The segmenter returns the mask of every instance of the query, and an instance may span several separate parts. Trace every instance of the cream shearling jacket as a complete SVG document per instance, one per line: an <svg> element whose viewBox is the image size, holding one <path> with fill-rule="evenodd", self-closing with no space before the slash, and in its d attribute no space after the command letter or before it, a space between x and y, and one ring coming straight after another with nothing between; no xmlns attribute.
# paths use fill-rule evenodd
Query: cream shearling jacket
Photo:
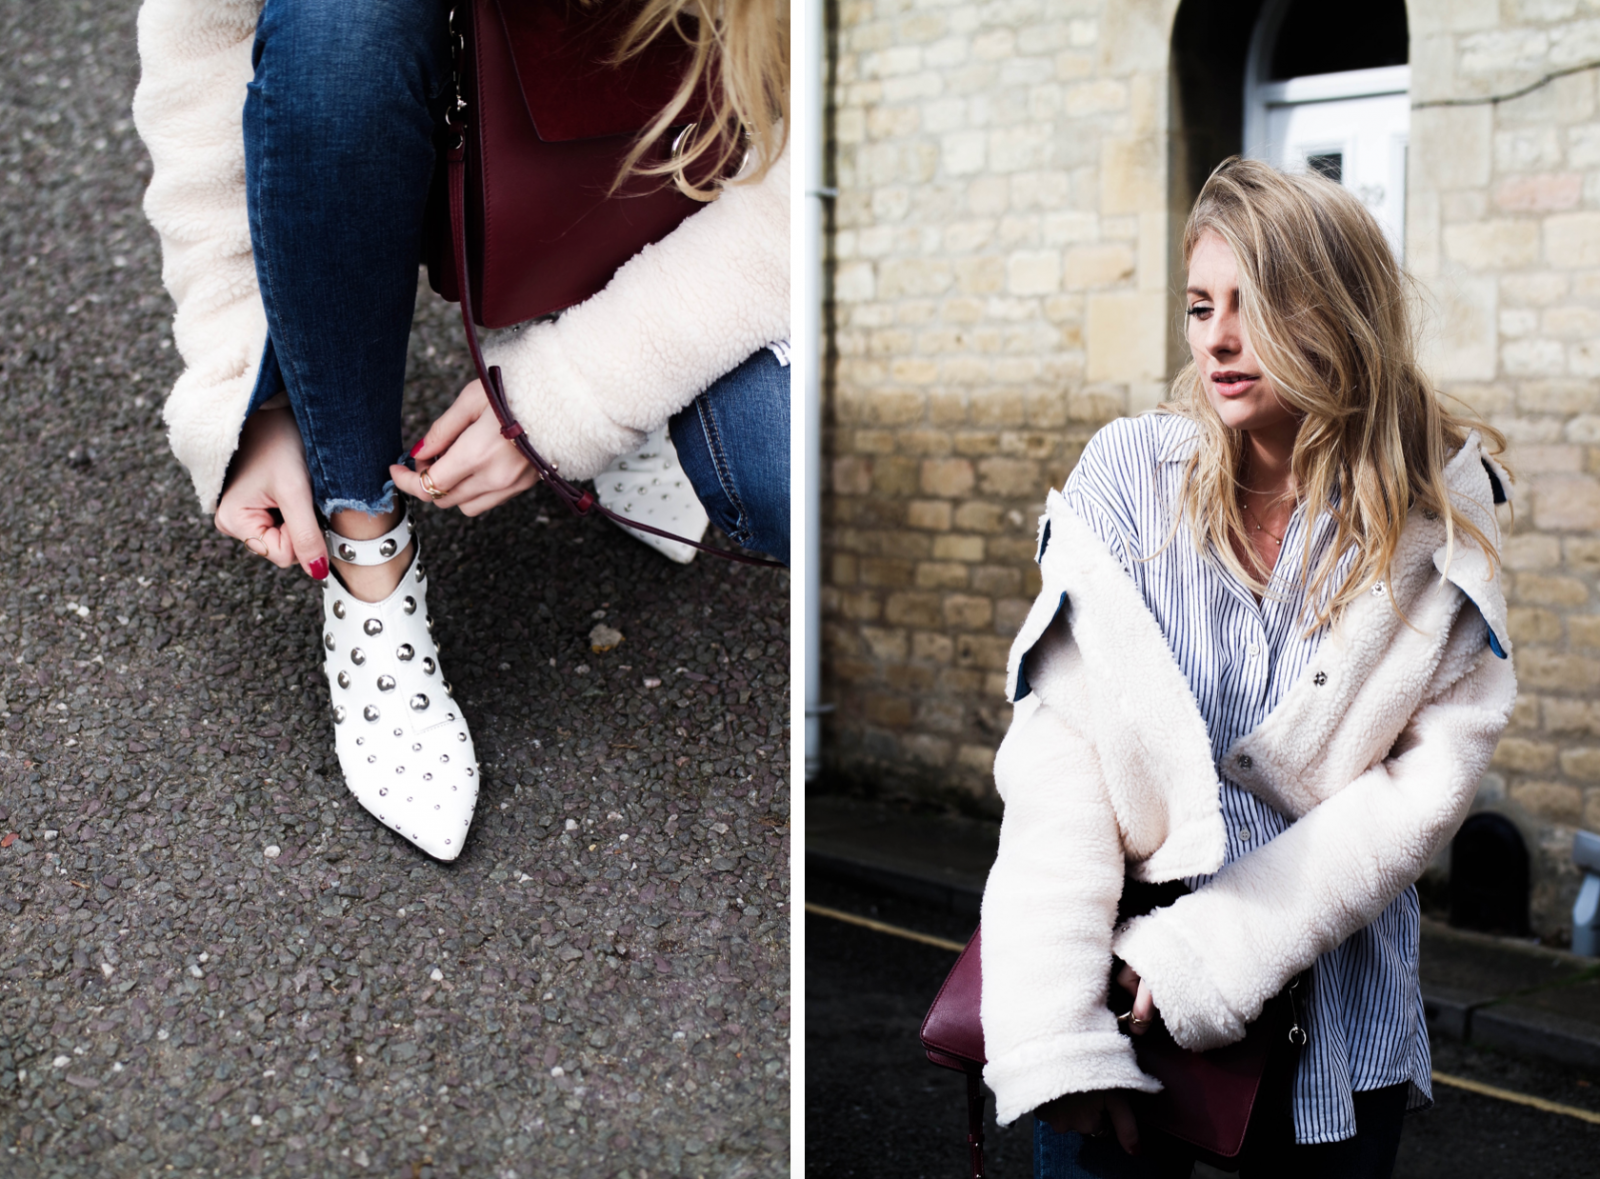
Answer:
<svg viewBox="0 0 1600 1179"><path fill-rule="evenodd" d="M746 357L789 334L789 161L786 153L759 184L729 186L721 197L621 268L606 289L556 320L527 326L487 347L489 363L502 366L512 410L537 449L573 479L591 478ZM189 473L204 511L214 511L246 414L265 346L267 327L252 256L245 191L242 115L261 0L145 0L137 17L141 75L132 106L135 123L152 157L153 173L144 208L162 243L164 281L176 304L173 338L185 366L164 406L170 445Z"/></svg>
<svg viewBox="0 0 1600 1179"><path fill-rule="evenodd" d="M1465 816L1515 699L1513 664L1487 646L1488 631L1508 654L1505 602L1491 561L1459 535L1448 557L1444 522L1413 511L1403 533L1387 586L1351 605L1279 706L1214 764L1204 720L1163 635L1120 563L1054 491L1041 522L1042 590L1013 645L1007 677L1015 715L995 762L996 783L1005 805L999 850L983 900L982 1020L989 1063L985 1071L1002 1125L1065 1093L1107 1089L1156 1090L1106 1006L1111 956L1125 960L1149 983L1160 1015L1179 1044L1200 1050L1235 1041L1289 979L1379 915L1421 872ZM1114 930L1124 874L1155 883L1217 872L1225 857L1218 775L1227 776L1294 821L1281 835L1225 867L1203 889ZM1490 477L1509 488L1507 475L1483 457L1475 434L1450 461L1445 475L1455 504L1492 538L1498 536Z"/></svg>

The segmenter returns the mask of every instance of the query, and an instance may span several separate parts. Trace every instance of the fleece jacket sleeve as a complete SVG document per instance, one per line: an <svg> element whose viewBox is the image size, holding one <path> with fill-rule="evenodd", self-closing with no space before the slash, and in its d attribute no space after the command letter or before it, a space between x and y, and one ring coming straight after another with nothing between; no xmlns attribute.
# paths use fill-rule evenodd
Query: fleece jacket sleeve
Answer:
<svg viewBox="0 0 1600 1179"><path fill-rule="evenodd" d="M1120 1033L1107 1003L1113 927L1122 886L1124 857L1118 828L1092 746L1046 707L1025 699L997 755L994 775L1005 805L999 848L983 897L981 1016L988 1062L983 1077L996 1096L998 1122L1003 1125L1063 1094L1110 1089L1159 1090L1160 1083L1139 1071L1130 1040Z"/></svg>
<svg viewBox="0 0 1600 1179"><path fill-rule="evenodd" d="M486 348L487 363L500 365L510 406L535 448L571 479L592 478L616 456L640 447L647 432L658 427L716 380L767 344L788 338L790 273L789 160L787 151L759 183L728 186L718 200L692 215L662 241L649 246L621 267L605 289L552 322L530 324Z"/></svg>
<svg viewBox="0 0 1600 1179"><path fill-rule="evenodd" d="M1297 973L1376 918L1417 877L1463 819L1509 715L1516 692L1511 660L1494 658L1486 649L1474 669L1417 711L1390 756L1321 803L1270 842L1224 868L1210 884L1170 906L1134 920L1117 937L1114 950L1150 984L1157 1008L1176 1041L1187 1049L1204 1050L1238 1040L1266 1002Z"/></svg>
<svg viewBox="0 0 1600 1179"><path fill-rule="evenodd" d="M248 405L268 331L256 280L246 206L242 121L260 0L145 0L137 23L141 76L133 100L133 120L150 154L153 170L143 207L162 244L163 280L176 305L173 338L185 366L166 402L165 415L172 451L189 472L203 509L214 511Z"/></svg>

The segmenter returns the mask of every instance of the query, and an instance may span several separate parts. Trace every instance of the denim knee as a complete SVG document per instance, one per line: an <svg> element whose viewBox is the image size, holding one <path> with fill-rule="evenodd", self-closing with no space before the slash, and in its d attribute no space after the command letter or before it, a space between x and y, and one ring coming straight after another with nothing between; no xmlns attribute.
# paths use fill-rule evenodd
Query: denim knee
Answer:
<svg viewBox="0 0 1600 1179"><path fill-rule="evenodd" d="M391 120L396 101L424 110L439 98L449 77L447 10L436 0L267 0L259 20L253 54L256 75L251 88L272 90L271 97L343 139L359 140L369 119Z"/></svg>

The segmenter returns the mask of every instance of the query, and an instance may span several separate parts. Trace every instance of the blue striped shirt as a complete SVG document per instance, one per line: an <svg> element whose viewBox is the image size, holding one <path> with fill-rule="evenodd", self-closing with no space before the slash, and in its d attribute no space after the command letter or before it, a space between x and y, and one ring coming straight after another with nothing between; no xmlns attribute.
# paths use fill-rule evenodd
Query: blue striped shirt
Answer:
<svg viewBox="0 0 1600 1179"><path fill-rule="evenodd" d="M1226 834L1225 864L1247 854L1285 830L1291 821L1227 778L1221 758L1235 740L1257 728L1291 689L1315 653L1327 628L1306 635L1303 547L1310 544L1313 568L1334 538L1334 521L1326 515L1309 524L1297 508L1283 537L1281 556L1261 602L1217 561L1203 558L1185 521L1172 532L1185 466L1198 434L1197 427L1179 416L1157 413L1110 423L1091 439L1063 491L1073 511L1104 541L1135 582L1187 679L1208 729L1221 785L1221 807ZM1339 1141L1356 1133L1351 1093L1411 1082L1411 1108L1431 1104L1430 1056L1418 977L1419 908L1415 888L1407 888L1375 921L1314 963L1306 1014L1309 1041L1302 1052L1292 1100L1297 1142L1309 1144ZM1342 573L1354 555L1347 552L1339 567ZM1209 877L1185 881L1200 888Z"/></svg>

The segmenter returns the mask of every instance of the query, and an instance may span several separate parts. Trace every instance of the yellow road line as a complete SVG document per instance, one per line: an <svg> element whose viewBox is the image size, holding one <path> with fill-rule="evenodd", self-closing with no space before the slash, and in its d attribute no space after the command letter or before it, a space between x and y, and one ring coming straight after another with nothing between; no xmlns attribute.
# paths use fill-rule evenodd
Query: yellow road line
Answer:
<svg viewBox="0 0 1600 1179"><path fill-rule="evenodd" d="M1600 1113L1590 1111L1433 1070L1432 1078L1435 1082L1484 1096L1600 1125ZM889 935L959 953L966 947L964 943L933 936L808 902L804 905L807 912Z"/></svg>
<svg viewBox="0 0 1600 1179"><path fill-rule="evenodd" d="M958 953L965 949L964 943L928 935L846 912L807 902L804 907L806 912L862 927L881 933L929 945Z"/></svg>
<svg viewBox="0 0 1600 1179"><path fill-rule="evenodd" d="M1600 1125L1600 1113L1593 1112L1444 1073L1433 1071L1433 1081L1481 1095L1537 1109L1546 1112L1571 1117L1593 1124Z"/></svg>

